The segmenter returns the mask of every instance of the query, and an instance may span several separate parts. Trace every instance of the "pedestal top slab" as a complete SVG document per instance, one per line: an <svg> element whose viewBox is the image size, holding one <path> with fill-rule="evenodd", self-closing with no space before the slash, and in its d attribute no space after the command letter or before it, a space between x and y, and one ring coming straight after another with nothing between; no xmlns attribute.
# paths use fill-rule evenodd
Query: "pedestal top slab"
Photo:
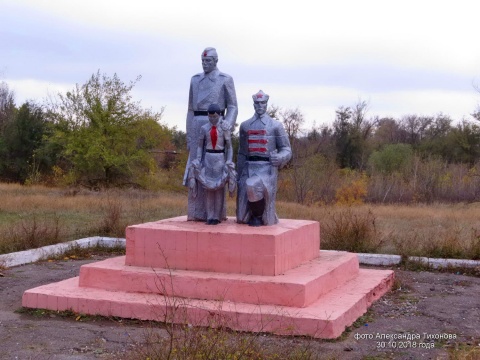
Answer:
<svg viewBox="0 0 480 360"><path fill-rule="evenodd" d="M278 275L317 257L320 247L320 227L318 222L306 220L280 219L278 224L271 226L251 227L244 224L237 224L233 218L229 218L225 221L217 225L207 225L202 222L187 221L186 215L127 227L126 234L126 265L147 267L261 275Z"/></svg>
<svg viewBox="0 0 480 360"><path fill-rule="evenodd" d="M264 226L254 227L243 224L236 223L235 218L231 217L217 225L208 225L204 222L200 221L187 221L187 216L180 216L178 217L170 218L157 221L129 226L135 228L157 228L173 230L199 232L214 232L222 234L240 233L247 235L272 235L274 236L282 234L291 230L299 228L305 225L317 224L319 222L308 220L286 219L280 219L278 224L271 226Z"/></svg>

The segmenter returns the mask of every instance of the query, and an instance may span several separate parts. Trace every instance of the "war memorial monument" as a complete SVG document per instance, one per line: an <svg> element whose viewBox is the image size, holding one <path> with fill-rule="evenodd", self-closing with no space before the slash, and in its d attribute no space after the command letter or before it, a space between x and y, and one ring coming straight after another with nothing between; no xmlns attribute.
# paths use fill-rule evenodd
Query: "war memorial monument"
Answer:
<svg viewBox="0 0 480 360"><path fill-rule="evenodd" d="M215 48L207 48L201 54L203 72L192 77L189 94L187 121L187 139L189 156L183 181L188 188L188 214L184 216L129 226L126 230L126 255L82 266L77 277L27 290L21 299L24 307L63 311L70 310L79 313L206 326L227 327L235 330L272 333L282 335L304 335L319 338L336 338L393 285L394 272L390 270L360 269L357 255L349 252L320 250L320 223L315 221L278 218L275 209L278 170L289 161L293 154L282 124L267 114L269 95L260 90L253 95L254 116L241 123L237 164L233 164L231 133L234 129L238 112L237 101L233 79L217 69L218 56ZM226 217L226 192L233 194L237 186L236 218Z"/></svg>

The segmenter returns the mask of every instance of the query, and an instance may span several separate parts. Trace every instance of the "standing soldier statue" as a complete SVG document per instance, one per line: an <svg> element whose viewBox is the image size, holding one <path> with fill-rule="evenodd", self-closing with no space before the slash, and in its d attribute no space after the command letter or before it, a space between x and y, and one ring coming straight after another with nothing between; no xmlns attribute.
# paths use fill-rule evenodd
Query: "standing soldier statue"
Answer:
<svg viewBox="0 0 480 360"><path fill-rule="evenodd" d="M197 149L202 126L208 124L208 107L212 104L218 104L223 118L222 125L225 130L233 131L234 129L238 112L236 95L234 84L232 77L219 71L217 67L218 57L216 50L210 47L204 50L201 55L203 72L193 76L191 80L189 93L188 112L186 121L187 141L187 149L189 154L184 177L184 185L189 187L187 219L197 221L207 221L205 189L197 183L196 185L194 177L189 175L192 162L197 158ZM224 205L223 210L222 219L226 219L226 208Z"/></svg>
<svg viewBox="0 0 480 360"><path fill-rule="evenodd" d="M278 223L275 206L277 187L278 169L284 166L290 159L292 155L289 139L281 122L271 118L266 112L269 96L261 90L253 96L255 114L252 118L243 122L240 127L240 142L237 162L239 178L237 194L237 223L247 223L251 226L272 225Z"/></svg>

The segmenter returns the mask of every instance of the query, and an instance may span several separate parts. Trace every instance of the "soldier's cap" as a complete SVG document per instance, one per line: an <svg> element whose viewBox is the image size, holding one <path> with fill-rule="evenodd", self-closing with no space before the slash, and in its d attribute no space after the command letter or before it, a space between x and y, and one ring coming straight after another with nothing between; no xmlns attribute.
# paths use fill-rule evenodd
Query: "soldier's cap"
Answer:
<svg viewBox="0 0 480 360"><path fill-rule="evenodd" d="M218 104L211 104L208 108L208 113L211 114L218 113L216 114L221 114L221 110Z"/></svg>
<svg viewBox="0 0 480 360"><path fill-rule="evenodd" d="M218 56L215 48L211 47L208 47L204 49L201 56L202 58L207 57L211 57L218 58Z"/></svg>
<svg viewBox="0 0 480 360"><path fill-rule="evenodd" d="M268 101L269 97L269 95L264 93L262 90L259 90L256 94L252 95L252 97L254 102L261 101Z"/></svg>

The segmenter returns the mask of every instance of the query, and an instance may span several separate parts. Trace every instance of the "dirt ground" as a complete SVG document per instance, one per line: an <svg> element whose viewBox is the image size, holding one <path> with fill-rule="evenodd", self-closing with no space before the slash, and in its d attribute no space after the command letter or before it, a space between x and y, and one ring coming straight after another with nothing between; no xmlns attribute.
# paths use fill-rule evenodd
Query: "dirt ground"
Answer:
<svg viewBox="0 0 480 360"><path fill-rule="evenodd" d="M447 359L449 348L472 348L476 355L480 354L480 278L448 273L403 271L396 269L396 289L377 301L359 323L337 341L314 340L303 338L286 338L262 334L262 341L271 345L277 343L281 346L307 346L322 358L335 359ZM128 354L146 339L147 332L152 331L152 324L131 321L120 321L113 319L63 317L57 314L40 315L19 312L23 292L28 289L78 275L80 265L101 259L97 258L90 260L74 260L45 262L16 267L0 271L0 359L128 359Z"/></svg>

